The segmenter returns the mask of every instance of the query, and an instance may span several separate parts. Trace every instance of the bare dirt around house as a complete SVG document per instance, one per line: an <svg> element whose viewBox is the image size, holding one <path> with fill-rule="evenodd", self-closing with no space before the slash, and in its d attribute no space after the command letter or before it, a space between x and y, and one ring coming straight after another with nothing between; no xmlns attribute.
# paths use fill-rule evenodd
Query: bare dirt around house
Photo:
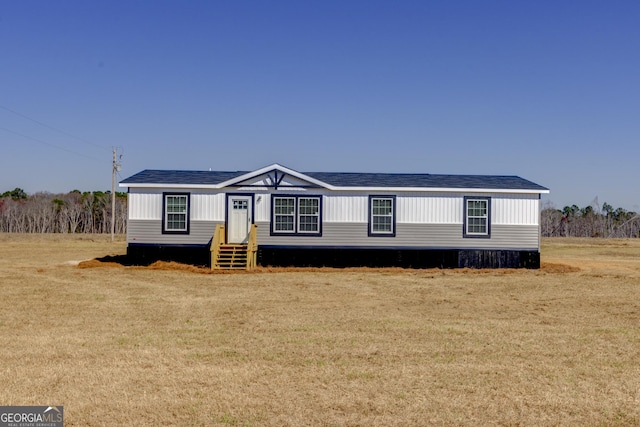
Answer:
<svg viewBox="0 0 640 427"><path fill-rule="evenodd" d="M163 262L147 268L127 267L115 261L126 251L122 237L114 243L104 236L22 235L1 234L0 239L0 402L4 405L64 405L66 426L303 426L516 425L640 425L640 240L544 240L541 270L259 269L255 273L211 274L209 270Z"/></svg>

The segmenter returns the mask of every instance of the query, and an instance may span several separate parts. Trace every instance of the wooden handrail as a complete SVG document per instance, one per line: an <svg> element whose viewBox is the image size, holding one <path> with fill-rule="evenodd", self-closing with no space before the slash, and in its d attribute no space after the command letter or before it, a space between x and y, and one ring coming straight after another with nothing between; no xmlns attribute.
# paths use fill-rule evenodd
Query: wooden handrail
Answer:
<svg viewBox="0 0 640 427"><path fill-rule="evenodd" d="M225 224L217 224L214 233L211 243L210 252L211 250L211 269L215 269L220 267L218 264L218 258L227 252L221 253L221 247L227 245L225 235ZM258 247L257 242L257 225L251 224L246 246L246 269L250 270L257 266L257 251ZM245 246L243 245L232 245L234 247Z"/></svg>
<svg viewBox="0 0 640 427"><path fill-rule="evenodd" d="M255 267L257 263L257 224L251 224L250 231L248 239L247 248L247 271Z"/></svg>
<svg viewBox="0 0 640 427"><path fill-rule="evenodd" d="M214 233L212 240L210 249L211 253L211 269L215 269L215 265L221 245L225 244L225 224L217 224Z"/></svg>

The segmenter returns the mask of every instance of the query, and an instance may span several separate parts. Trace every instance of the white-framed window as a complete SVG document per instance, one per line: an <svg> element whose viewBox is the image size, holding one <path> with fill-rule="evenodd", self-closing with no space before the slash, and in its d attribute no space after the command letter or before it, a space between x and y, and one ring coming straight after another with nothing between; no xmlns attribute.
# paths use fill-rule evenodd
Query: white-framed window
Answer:
<svg viewBox="0 0 640 427"><path fill-rule="evenodd" d="M188 193L163 193L163 227L162 232L164 233L189 234L189 208L190 198Z"/></svg>
<svg viewBox="0 0 640 427"><path fill-rule="evenodd" d="M490 237L490 198L486 197L465 197L464 200L464 237Z"/></svg>
<svg viewBox="0 0 640 427"><path fill-rule="evenodd" d="M308 198L304 197L300 197L298 200L298 233L318 233L319 229L320 209L319 211L320 199L317 197Z"/></svg>
<svg viewBox="0 0 640 427"><path fill-rule="evenodd" d="M320 196L272 195L272 235L284 234L295 235L312 235L317 236L321 235L321 202L322 198Z"/></svg>
<svg viewBox="0 0 640 427"><path fill-rule="evenodd" d="M295 197L273 197L273 231L279 233L295 233Z"/></svg>
<svg viewBox="0 0 640 427"><path fill-rule="evenodd" d="M395 236L395 196L369 196L369 236Z"/></svg>

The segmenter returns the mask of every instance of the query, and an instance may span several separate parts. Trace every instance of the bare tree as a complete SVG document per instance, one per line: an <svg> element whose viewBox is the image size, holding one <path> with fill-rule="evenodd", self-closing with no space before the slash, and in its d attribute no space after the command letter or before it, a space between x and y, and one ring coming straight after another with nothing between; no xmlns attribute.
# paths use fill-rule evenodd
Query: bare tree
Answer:
<svg viewBox="0 0 640 427"><path fill-rule="evenodd" d="M30 233L105 233L110 232L111 222L110 212L109 193L101 192L91 192L81 193L76 190L66 194L37 193L29 197L21 189L17 189L10 192L3 193L0 199L0 231L5 232ZM116 229L118 233L126 233L127 201L126 193L116 193Z"/></svg>
<svg viewBox="0 0 640 427"><path fill-rule="evenodd" d="M541 234L546 237L584 237L631 238L640 237L640 216L635 212L631 212L621 208L614 209L609 203L603 203L601 212L598 208L593 208L591 205L581 208L576 205L566 206L561 210L555 209L551 204L546 204L541 213Z"/></svg>

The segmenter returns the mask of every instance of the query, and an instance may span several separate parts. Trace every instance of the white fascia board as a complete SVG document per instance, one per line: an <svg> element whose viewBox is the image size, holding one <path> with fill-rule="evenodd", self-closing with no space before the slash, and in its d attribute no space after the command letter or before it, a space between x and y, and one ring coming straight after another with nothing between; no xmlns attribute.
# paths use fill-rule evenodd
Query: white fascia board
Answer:
<svg viewBox="0 0 640 427"><path fill-rule="evenodd" d="M233 185L267 173L276 170L319 186L330 189L336 189L326 183L289 168L283 166L276 163L234 178L221 183L215 186L215 188L221 188Z"/></svg>
<svg viewBox="0 0 640 427"><path fill-rule="evenodd" d="M444 187L440 188L420 187L343 187L333 186L317 180L313 180L313 183L328 189L336 191L384 192L434 192L438 193L442 192L453 193L492 193L549 194L550 190L520 189L489 189L467 188L450 188ZM120 187L149 188L188 189L218 189L234 184L229 182L213 185L183 184L119 184ZM286 170L278 169L298 178L311 181L313 179L305 175L295 172L291 173ZM255 176L271 171L273 167L266 167L267 171L262 171ZM253 172L251 175L247 179L253 177ZM242 177L247 177L248 174Z"/></svg>
<svg viewBox="0 0 640 427"><path fill-rule="evenodd" d="M120 183L119 186L125 188L154 188L177 189L218 189L219 187L215 185L193 184L159 184L151 183L147 184L135 183L130 184L126 183Z"/></svg>
<svg viewBox="0 0 640 427"><path fill-rule="evenodd" d="M338 191L356 191L379 192L433 192L464 193L511 193L534 194L548 194L550 190L518 189L493 189L471 188L453 188L445 187L441 188L429 187L343 187L327 186L327 188Z"/></svg>

